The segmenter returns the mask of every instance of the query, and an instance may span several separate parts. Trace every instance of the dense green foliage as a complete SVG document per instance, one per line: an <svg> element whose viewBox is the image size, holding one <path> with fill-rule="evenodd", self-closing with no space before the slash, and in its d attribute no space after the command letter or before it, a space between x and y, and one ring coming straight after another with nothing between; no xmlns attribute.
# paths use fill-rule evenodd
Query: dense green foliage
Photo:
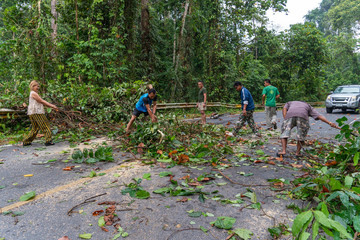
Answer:
<svg viewBox="0 0 360 240"><path fill-rule="evenodd" d="M308 210L303 212L297 216L292 227L292 232L294 236L300 238L311 235L306 231L312 229L312 239L327 239L322 236L318 236L320 229L335 239L352 239L355 234L360 231L360 211L359 204L360 200L359 169L359 164L360 130L360 122L355 122L353 126L343 123L347 120L344 116L343 118L336 120L342 128L341 133L335 137L339 140L343 140L344 144L329 148L330 153L326 155L326 164L317 165L311 170L309 175L296 179L293 183L296 187L292 193L295 198L310 200L315 204L314 209ZM327 146L319 146L324 150Z"/></svg>
<svg viewBox="0 0 360 240"><path fill-rule="evenodd" d="M316 24L309 23L293 25L290 30L279 33L267 29L265 13L269 9L276 11L285 11L286 0L269 0L263 1L245 0L241 1L227 0L214 1L206 0L159 1L155 0L93 0L89 1L79 0L60 1L54 0L37 1L33 0L5 0L0 2L0 91L5 94L0 97L0 106L15 106L27 101L27 86L31 79L38 79L46 88L42 90L54 96L67 95L70 105L78 99L88 102L92 91L102 92L101 88L117 88L118 84L131 83L138 80L143 80L153 82L165 101L195 101L197 89L196 82L202 80L209 91L209 101L236 101L237 93L233 90L232 83L236 80L241 80L252 93L256 101L260 101L263 79L269 77L273 80L273 84L279 88L283 101L294 99L311 100L323 100L326 93L338 85L345 83L358 83L360 70L358 54L355 50L356 40L353 30L357 23L359 6L348 1L324 0L320 8L308 13L307 20ZM91 89L90 93L75 95L73 88L87 88ZM64 98L53 100L58 103ZM98 105L104 104L98 100Z"/></svg>

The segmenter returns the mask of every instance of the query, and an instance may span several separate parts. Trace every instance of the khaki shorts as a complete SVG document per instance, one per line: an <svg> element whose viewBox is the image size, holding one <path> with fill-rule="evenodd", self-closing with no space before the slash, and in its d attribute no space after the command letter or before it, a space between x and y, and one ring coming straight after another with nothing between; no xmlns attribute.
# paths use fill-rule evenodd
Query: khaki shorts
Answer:
<svg viewBox="0 0 360 240"><path fill-rule="evenodd" d="M206 105L202 102L200 103L198 103L198 110L201 111L205 111L206 109Z"/></svg>
<svg viewBox="0 0 360 240"><path fill-rule="evenodd" d="M303 118L299 117L294 117L284 120L284 121L281 128L281 134L280 138L288 138L290 137L291 129L295 127L296 125L297 129L297 140L302 141L304 141L309 129L310 129L309 121Z"/></svg>

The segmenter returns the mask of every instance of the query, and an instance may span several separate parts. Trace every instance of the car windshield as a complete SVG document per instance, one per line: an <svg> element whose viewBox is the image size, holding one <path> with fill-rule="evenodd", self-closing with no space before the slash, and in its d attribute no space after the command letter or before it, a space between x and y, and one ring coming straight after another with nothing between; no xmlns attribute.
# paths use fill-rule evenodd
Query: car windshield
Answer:
<svg viewBox="0 0 360 240"><path fill-rule="evenodd" d="M333 92L336 93L358 93L360 92L360 88L358 87L339 87Z"/></svg>

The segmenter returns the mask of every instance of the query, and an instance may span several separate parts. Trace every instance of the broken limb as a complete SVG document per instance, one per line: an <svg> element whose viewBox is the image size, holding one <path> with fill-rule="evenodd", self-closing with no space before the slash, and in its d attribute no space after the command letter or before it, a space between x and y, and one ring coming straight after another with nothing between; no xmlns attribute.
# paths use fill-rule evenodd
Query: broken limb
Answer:
<svg viewBox="0 0 360 240"><path fill-rule="evenodd" d="M70 209L67 214L68 216L72 216L70 215L72 214L74 209L78 207L91 202L93 202L97 201L92 199L108 194L107 193L103 193L98 195L97 195L84 200L82 203L78 204Z"/></svg>

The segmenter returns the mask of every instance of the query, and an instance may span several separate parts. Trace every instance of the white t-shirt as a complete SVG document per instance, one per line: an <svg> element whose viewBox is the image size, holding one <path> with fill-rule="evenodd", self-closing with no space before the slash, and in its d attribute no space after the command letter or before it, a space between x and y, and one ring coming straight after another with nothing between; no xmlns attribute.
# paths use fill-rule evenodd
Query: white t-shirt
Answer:
<svg viewBox="0 0 360 240"><path fill-rule="evenodd" d="M43 104L40 103L35 100L32 96L35 92L33 91L30 92L29 100L28 113L27 113L28 115L39 114L45 114L44 108Z"/></svg>

